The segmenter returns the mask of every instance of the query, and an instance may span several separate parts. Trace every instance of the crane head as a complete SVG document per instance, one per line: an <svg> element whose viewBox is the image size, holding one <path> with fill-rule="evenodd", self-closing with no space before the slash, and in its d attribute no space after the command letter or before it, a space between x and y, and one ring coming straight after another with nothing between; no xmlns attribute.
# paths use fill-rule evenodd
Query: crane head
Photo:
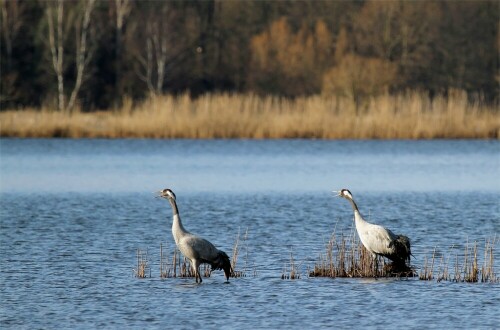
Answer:
<svg viewBox="0 0 500 330"><path fill-rule="evenodd" d="M351 192L347 189L342 189L336 193L338 193L338 195L336 196L345 198L350 199L352 200L353 198Z"/></svg>
<svg viewBox="0 0 500 330"><path fill-rule="evenodd" d="M158 196L156 197L159 197L171 200L176 200L176 197L174 193L171 189L166 188L158 192Z"/></svg>

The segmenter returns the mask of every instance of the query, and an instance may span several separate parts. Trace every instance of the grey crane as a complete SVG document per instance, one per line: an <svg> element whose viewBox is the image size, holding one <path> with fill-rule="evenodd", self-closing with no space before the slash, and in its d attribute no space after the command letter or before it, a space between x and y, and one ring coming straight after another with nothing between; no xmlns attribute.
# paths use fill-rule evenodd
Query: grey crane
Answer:
<svg viewBox="0 0 500 330"><path fill-rule="evenodd" d="M381 255L393 261L394 266L405 269L406 267L406 261L410 262L411 251L409 238L403 235L396 235L391 231L379 225L369 223L362 217L350 191L346 189L343 189L338 192L338 196L347 199L350 203L353 209L356 229L359 237L364 246L372 255L376 262L376 255Z"/></svg>
<svg viewBox="0 0 500 330"><path fill-rule="evenodd" d="M203 282L199 270L200 264L207 263L211 265L212 270L216 270L220 269L224 271L227 282L232 272L231 264L228 255L224 252L218 249L211 243L207 240L191 233L185 229L181 221L181 220L176 202L176 196L172 190L167 188L160 191L157 197L160 197L166 199L170 202L172 208L173 214L172 232L176 245L183 255L190 260L193 269L195 274L196 283Z"/></svg>

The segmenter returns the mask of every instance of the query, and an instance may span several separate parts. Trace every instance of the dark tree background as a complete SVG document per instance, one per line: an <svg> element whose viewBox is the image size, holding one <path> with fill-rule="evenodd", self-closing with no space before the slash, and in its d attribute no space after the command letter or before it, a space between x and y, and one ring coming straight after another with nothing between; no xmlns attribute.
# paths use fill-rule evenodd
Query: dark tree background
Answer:
<svg viewBox="0 0 500 330"><path fill-rule="evenodd" d="M396 93L411 90L427 91L431 94L445 94L454 89L465 90L472 100L498 103L499 87L500 1L267 1L145 1L117 0L97 1L89 8L90 0L70 1L1 0L1 38L0 53L1 75L0 108L5 109L29 107L48 107L56 109L61 95L66 102L77 85L77 104L84 109L111 109L120 107L124 99L140 100L151 95L189 91L194 96L209 92L234 92L281 95L291 97L315 94L336 94L360 98L384 92ZM53 54L62 55L60 75L65 90L61 93ZM81 83L78 87L78 70L82 70ZM90 13L86 29L85 13ZM58 22L59 9L62 19Z"/></svg>

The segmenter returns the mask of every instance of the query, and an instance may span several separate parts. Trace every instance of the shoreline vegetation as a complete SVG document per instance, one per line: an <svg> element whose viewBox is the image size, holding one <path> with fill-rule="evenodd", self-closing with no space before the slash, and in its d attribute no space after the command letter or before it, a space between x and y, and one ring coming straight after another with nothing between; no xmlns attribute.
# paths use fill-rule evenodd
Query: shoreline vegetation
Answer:
<svg viewBox="0 0 500 330"><path fill-rule="evenodd" d="M268 139L291 138L340 139L453 139L457 138L476 139L498 139L500 135L500 117L497 107L480 100L471 102L465 92L452 90L445 96L438 95L432 98L423 92L409 92L396 95L385 94L368 98L357 102L353 98L337 96L311 96L292 99L274 96L260 96L253 94L206 94L193 99L189 94L153 96L136 105L131 99L125 98L120 109L105 111L85 112L77 110L70 112L60 112L48 108L36 109L6 110L0 112L0 137L36 138L179 138L208 139Z"/></svg>

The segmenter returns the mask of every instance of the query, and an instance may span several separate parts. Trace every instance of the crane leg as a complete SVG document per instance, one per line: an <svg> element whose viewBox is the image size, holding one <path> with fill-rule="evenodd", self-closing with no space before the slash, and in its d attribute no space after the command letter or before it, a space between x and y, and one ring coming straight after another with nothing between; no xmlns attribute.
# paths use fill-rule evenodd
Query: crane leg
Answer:
<svg viewBox="0 0 500 330"><path fill-rule="evenodd" d="M202 283L202 279L200 275L199 268L200 264L198 260L193 260L192 262L193 270L195 274L195 279L197 284L199 279L199 283Z"/></svg>

